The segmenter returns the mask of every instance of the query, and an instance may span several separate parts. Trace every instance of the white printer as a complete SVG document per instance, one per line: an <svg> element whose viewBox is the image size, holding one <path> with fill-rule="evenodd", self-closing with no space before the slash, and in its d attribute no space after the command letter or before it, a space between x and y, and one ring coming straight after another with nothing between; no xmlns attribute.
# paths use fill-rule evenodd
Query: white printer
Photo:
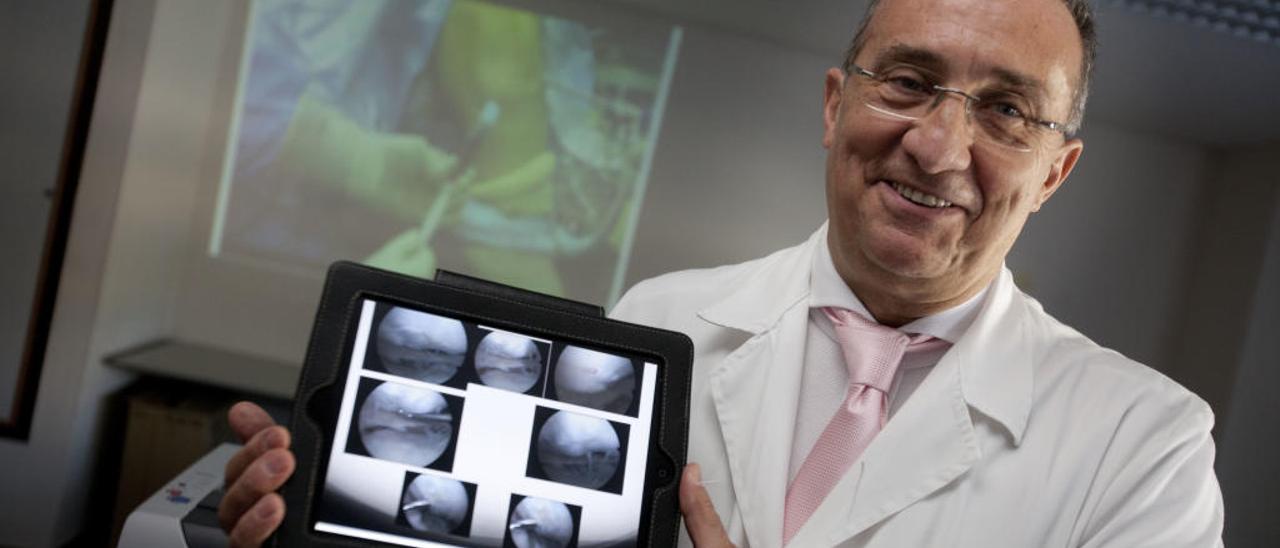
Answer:
<svg viewBox="0 0 1280 548"><path fill-rule="evenodd" d="M241 446L225 442L189 467L149 498L129 515L121 533L118 546L122 548L181 548L226 548L229 540L218 524L217 507L221 499L225 465Z"/></svg>

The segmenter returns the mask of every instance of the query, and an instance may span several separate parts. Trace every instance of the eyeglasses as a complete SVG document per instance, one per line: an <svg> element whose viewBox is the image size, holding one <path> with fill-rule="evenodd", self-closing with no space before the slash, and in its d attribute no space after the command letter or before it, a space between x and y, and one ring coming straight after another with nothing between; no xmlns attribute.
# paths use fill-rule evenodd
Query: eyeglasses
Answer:
<svg viewBox="0 0 1280 548"><path fill-rule="evenodd" d="M862 77L861 94L867 107L878 113L895 119L914 121L925 117L939 105L946 94L954 94L964 101L966 114L974 121L978 129L975 133L986 141L1012 151L1028 152L1036 148L1050 131L1066 135L1065 124L1039 119L1029 115L1031 108L1026 99L1013 94L999 94L983 97L975 96L959 89L932 84L917 71L907 68L897 68L882 72L873 72L851 64L852 72Z"/></svg>

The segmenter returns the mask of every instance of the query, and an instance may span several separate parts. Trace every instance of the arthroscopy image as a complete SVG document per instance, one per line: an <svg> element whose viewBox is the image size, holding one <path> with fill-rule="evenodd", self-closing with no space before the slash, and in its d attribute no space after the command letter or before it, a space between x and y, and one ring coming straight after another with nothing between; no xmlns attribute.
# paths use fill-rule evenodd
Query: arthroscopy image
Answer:
<svg viewBox="0 0 1280 548"><path fill-rule="evenodd" d="M619 414L636 415L638 366L632 359L576 346L565 346L558 354L554 367L553 398L564 402Z"/></svg>
<svg viewBox="0 0 1280 548"><path fill-rule="evenodd" d="M319 274L333 259L352 258L377 267L426 278L439 267L553 295L598 303L617 298L641 206L683 31L671 25L638 20L622 12L581 19L514 8L508 2L476 0L364 0L356 2L252 1L239 73L223 75L237 84L219 204L210 238L210 254Z"/></svg>
<svg viewBox="0 0 1280 548"><path fill-rule="evenodd" d="M543 498L513 495L507 525L507 530L503 546L509 548L569 548L577 545L578 522L581 514L581 507Z"/></svg>
<svg viewBox="0 0 1280 548"><path fill-rule="evenodd" d="M466 357L468 346L467 332L462 323L458 320L400 307L392 307L376 327L376 347L379 363L388 373L430 383L444 383L456 376Z"/></svg>
<svg viewBox="0 0 1280 548"><path fill-rule="evenodd" d="M495 388L524 393L529 391L538 385L543 373L549 345L522 335L501 331L493 331L486 334L477 347L474 361L476 371L482 383Z"/></svg>
<svg viewBox="0 0 1280 548"><path fill-rule="evenodd" d="M535 413L534 428L526 474L531 477L591 489L615 493L621 493L628 427L624 424L573 412L538 407Z"/></svg>
<svg viewBox="0 0 1280 548"><path fill-rule="evenodd" d="M395 383L363 379L357 401L353 427L348 440L348 452L364 454L374 458L447 471L451 469L458 425L461 417L463 399L425 388Z"/></svg>
<svg viewBox="0 0 1280 548"><path fill-rule="evenodd" d="M416 531L461 536L469 536L470 524L474 506L475 486L451 478L410 472L406 474L406 482L401 498L397 522L407 526Z"/></svg>

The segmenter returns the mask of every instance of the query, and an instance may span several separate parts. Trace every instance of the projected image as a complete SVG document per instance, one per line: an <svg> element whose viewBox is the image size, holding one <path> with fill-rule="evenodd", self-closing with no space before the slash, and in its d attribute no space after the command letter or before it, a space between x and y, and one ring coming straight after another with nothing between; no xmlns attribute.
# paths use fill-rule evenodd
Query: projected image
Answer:
<svg viewBox="0 0 1280 548"><path fill-rule="evenodd" d="M360 258L375 266L429 278L437 266L537 291L603 303L616 295L642 193L680 36L679 29L618 19L625 23L569 20L477 0L371 0L334 5L296 0L261 0L254 3L242 68L211 252L319 273L334 258Z"/></svg>
<svg viewBox="0 0 1280 548"><path fill-rule="evenodd" d="M554 397L561 401L614 413L636 415L633 403L637 402L637 368L631 359L576 346L565 346L556 359L554 374Z"/></svg>
<svg viewBox="0 0 1280 548"><path fill-rule="evenodd" d="M474 487L453 479L425 474L407 473L397 522L408 526L416 531L463 536L469 536L469 524L473 509Z"/></svg>
<svg viewBox="0 0 1280 548"><path fill-rule="evenodd" d="M518 548L565 548L576 546L577 524L582 511L580 507L548 499L513 495L508 520L506 537L502 546Z"/></svg>
<svg viewBox="0 0 1280 548"><path fill-rule="evenodd" d="M361 392L365 392L362 402L358 401L348 451L367 455L371 457L419 467L428 467L448 471L451 465L461 407L461 399L424 388L365 379L361 383Z"/></svg>
<svg viewBox="0 0 1280 548"><path fill-rule="evenodd" d="M542 376L546 344L537 342L526 336L500 331L492 331L482 339L476 351L475 365L479 378L485 385L515 392L527 392L536 385Z"/></svg>
<svg viewBox="0 0 1280 548"><path fill-rule="evenodd" d="M465 360L467 351L467 336L463 324L458 320L394 306L382 319L377 327L376 344L380 364L389 373L425 382L443 383L454 377Z"/></svg>
<svg viewBox="0 0 1280 548"><path fill-rule="evenodd" d="M627 426L600 418L571 412L539 407L535 413L534 434L531 444L527 476L585 488L620 493L623 468L621 464L625 461Z"/></svg>

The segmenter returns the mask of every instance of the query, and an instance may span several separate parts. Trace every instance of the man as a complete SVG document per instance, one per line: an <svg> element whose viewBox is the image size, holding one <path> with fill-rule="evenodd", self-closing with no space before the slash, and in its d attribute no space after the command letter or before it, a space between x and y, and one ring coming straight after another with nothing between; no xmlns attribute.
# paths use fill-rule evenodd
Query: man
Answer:
<svg viewBox="0 0 1280 548"><path fill-rule="evenodd" d="M686 332L696 343L689 460L680 491L688 535L697 546L1219 546L1223 506L1213 471L1212 414L1201 400L1153 371L1098 346L1056 321L1015 288L1002 262L1025 222L1065 182L1084 146L1071 135L1082 116L1094 41L1088 8L1079 0L886 0L873 7L842 68L827 71L823 112L829 222L802 245L741 265L672 274L638 284L615 308L615 317ZM243 435L254 436L227 469L235 482L223 503L223 524L248 541L264 538L284 511L275 489L292 468L285 433L248 405L232 409L232 422ZM857 328L900 343L881 380L860 382L852 365L860 347L844 343Z"/></svg>

